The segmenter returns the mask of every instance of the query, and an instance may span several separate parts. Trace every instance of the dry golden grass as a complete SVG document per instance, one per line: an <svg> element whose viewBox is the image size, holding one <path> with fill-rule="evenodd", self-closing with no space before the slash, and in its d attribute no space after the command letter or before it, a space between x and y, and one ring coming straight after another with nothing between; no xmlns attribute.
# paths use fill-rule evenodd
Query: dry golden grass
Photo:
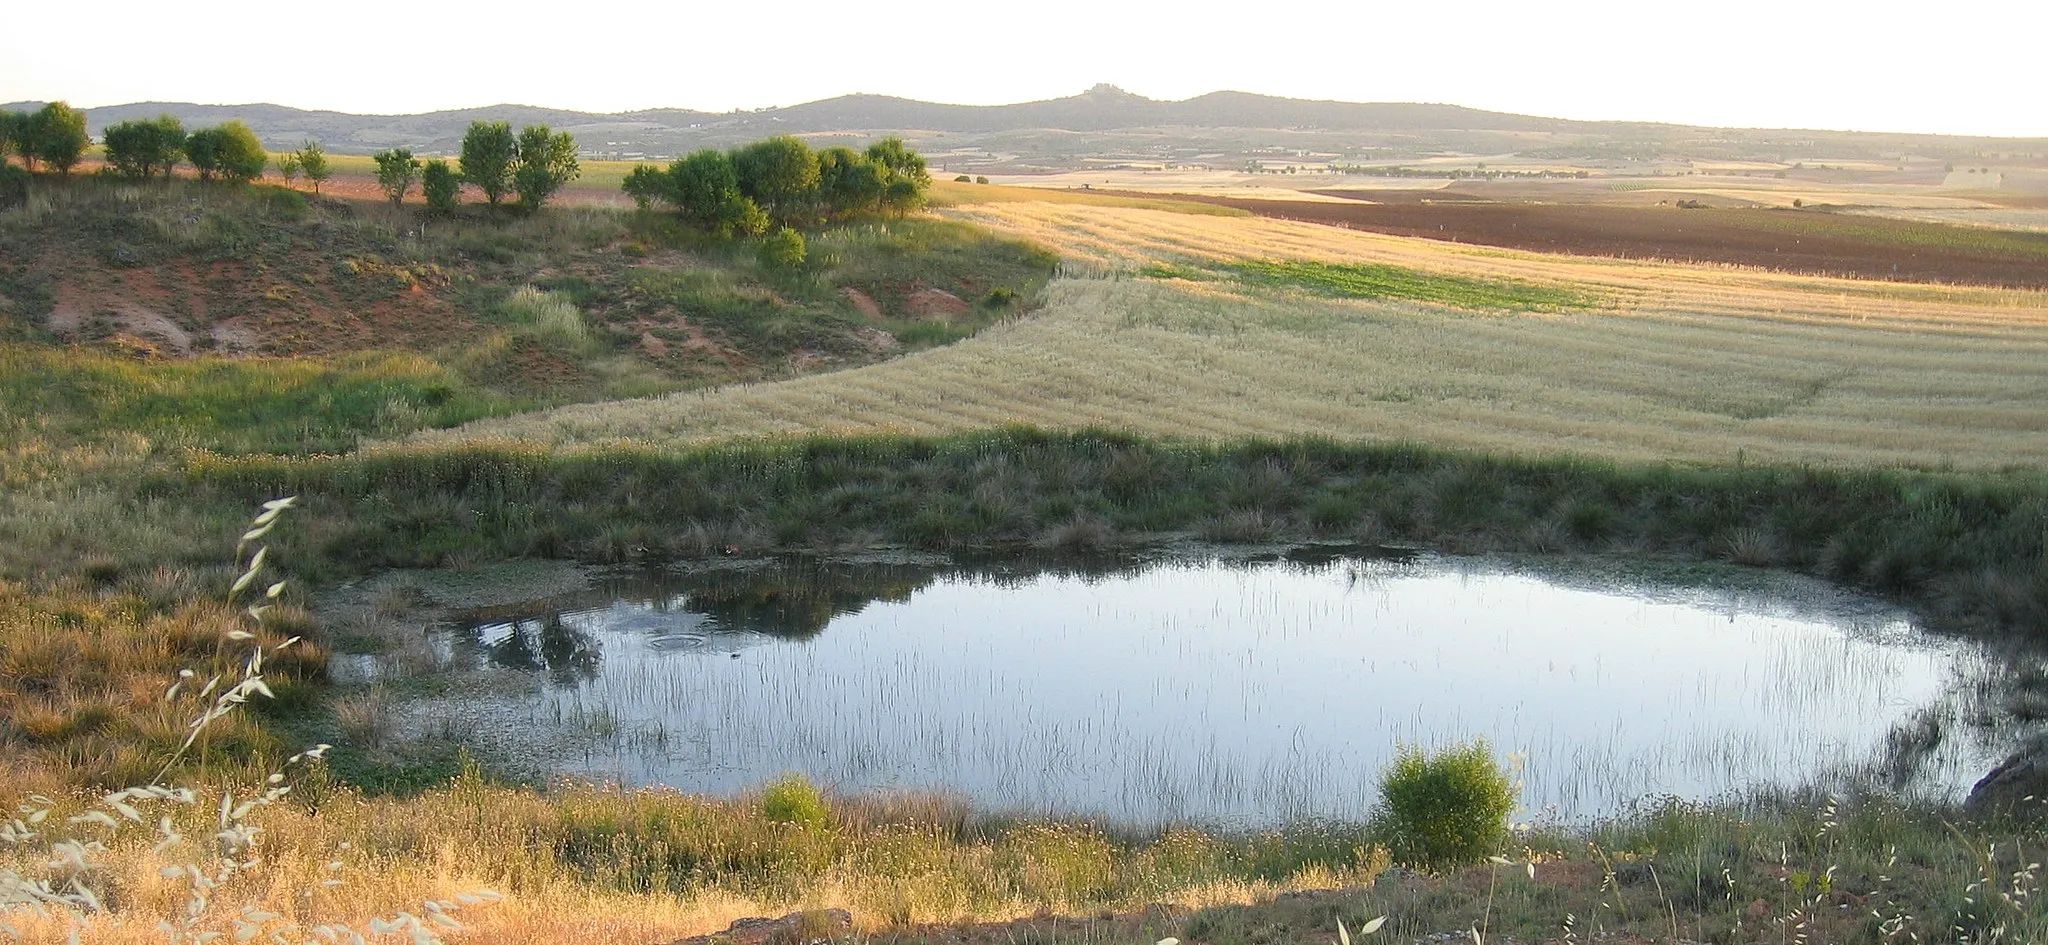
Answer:
<svg viewBox="0 0 2048 945"><path fill-rule="evenodd" d="M1053 905L1090 910L1167 902L1191 908L1268 899L1281 892L1370 880L1385 865L1382 857L1359 869L1306 866L1281 882L1222 875L1190 878L1174 871L1177 854L1221 846L1199 834L1170 834L1124 854L1080 828L1025 829L1005 837L955 839L946 830L843 823L832 837L790 841L752 811L750 801L696 800L662 791L638 795L597 787L570 787L553 796L471 783L405 800L333 795L314 813L293 802L259 808L251 817L262 862L219 887L202 929L232 929L234 914L250 906L306 927L337 922L358 929L404 910L423 916L422 901L489 889L505 898L453 914L467 928L447 936L451 942L584 942L640 945L722 930L735 919L803 909L845 907L867 932L904 922L1001 921L1031 915ZM150 815L168 810L187 839L163 850L154 849L159 833L148 829L56 828L87 837L112 837L93 859L93 880L120 908L83 917L82 942L163 943L157 920L177 915L190 902L190 880L165 870L193 863L210 874L208 840L219 794L205 790L191 806L150 807ZM766 845L820 843L840 850L799 879L688 880L651 865L677 852L643 835L663 817L693 814L714 818L673 827L678 844L724 830L723 857L744 859ZM66 941L72 918L0 912L31 943ZM0 867L41 875L36 856L12 855L0 845ZM579 857L561 854L572 821L585 836ZM1086 881L1124 890L1102 899L1068 886ZM66 803L48 824L90 803L82 797ZM1082 857L1100 861L1075 864L1071 838L1084 838ZM609 833L615 842L592 846L590 836Z"/></svg>
<svg viewBox="0 0 2048 945"><path fill-rule="evenodd" d="M1008 202L965 208L958 215L1056 247L1073 260L1040 313L947 348L848 372L628 402L580 406L471 425L432 439L521 438L565 445L622 441L687 442L794 432L946 432L1016 423L1198 436L1305 435L1406 440L1521 454L1576 453L1623 459L1995 467L2042 465L2048 455L2048 293L1864 282L1725 268L1542 255L1458 246L1267 219L1203 217L1123 207ZM1395 302L1341 300L1230 285L1135 279L1129 271L1149 261L1290 258L1393 264L1433 272L1573 285L1614 301L1608 310L1567 315L1478 315Z"/></svg>

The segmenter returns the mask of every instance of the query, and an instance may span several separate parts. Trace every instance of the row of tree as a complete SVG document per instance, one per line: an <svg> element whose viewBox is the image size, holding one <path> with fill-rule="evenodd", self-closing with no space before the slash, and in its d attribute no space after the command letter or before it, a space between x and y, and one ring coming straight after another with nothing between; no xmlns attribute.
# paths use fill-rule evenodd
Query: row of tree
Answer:
<svg viewBox="0 0 2048 945"><path fill-rule="evenodd" d="M246 182L262 177L270 158L259 138L245 125L237 120L187 133L179 119L163 114L157 118L126 121L107 127L102 134L106 163L113 173L132 178L170 177L180 161L189 161L203 181L218 178Z"/></svg>
<svg viewBox="0 0 2048 945"><path fill-rule="evenodd" d="M28 170L36 171L40 164L66 175L78 163L91 143L86 130L85 113L60 102L53 102L34 112L0 111L0 164L4 164L7 154L11 151L20 156Z"/></svg>
<svg viewBox="0 0 2048 945"><path fill-rule="evenodd" d="M496 208L508 194L516 195L521 207L530 212L536 210L581 172L573 136L566 132L555 133L546 125L527 126L515 135L509 123L476 121L465 131L456 168L444 160L420 161L406 148L389 149L374 155L379 186L396 207L417 183L432 213L452 212L459 200L460 188L466 184L479 188L489 205Z"/></svg>
<svg viewBox="0 0 2048 945"><path fill-rule="evenodd" d="M639 165L628 174L622 188L643 210L664 203L703 228L725 236L762 234L772 225L795 227L866 212L906 212L923 205L931 182L924 158L895 137L879 140L862 153L841 146L816 152L800 139L785 134L727 151L703 149L663 167Z"/></svg>
<svg viewBox="0 0 2048 945"><path fill-rule="evenodd" d="M432 211L453 211L464 184L476 187L494 208L512 194L527 211L537 209L580 173L575 142L570 133L554 133L545 125L527 126L515 135L509 123L477 121L464 135L457 169L444 160L420 161L407 149L393 149L375 154L378 183L396 206L417 184ZM271 160L260 139L240 120L187 132L178 118L167 114L156 118L124 121L105 128L102 139L108 172L133 178L171 177L180 163L190 163L202 180L252 181L261 177ZM29 172L44 166L68 174L91 146L84 113L57 101L33 113L0 111L0 166L10 151L20 156ZM309 140L300 150L279 155L274 162L279 176L288 182L303 174L316 191L332 170L318 143Z"/></svg>

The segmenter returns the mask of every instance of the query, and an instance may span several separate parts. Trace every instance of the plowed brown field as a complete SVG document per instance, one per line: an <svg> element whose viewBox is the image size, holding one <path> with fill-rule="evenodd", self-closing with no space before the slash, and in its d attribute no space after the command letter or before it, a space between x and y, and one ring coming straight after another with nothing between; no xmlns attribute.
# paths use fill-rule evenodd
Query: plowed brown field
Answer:
<svg viewBox="0 0 2048 945"><path fill-rule="evenodd" d="M1388 234L1552 253L1740 265L1779 271L1908 282L1986 285L2019 288L2048 288L2048 234L2021 233L1802 210L1747 208L1690 209L1593 205L1472 202L1436 191L1329 192L1363 201L1344 203L1175 195L1175 199L1239 208L1261 216L1339 226Z"/></svg>

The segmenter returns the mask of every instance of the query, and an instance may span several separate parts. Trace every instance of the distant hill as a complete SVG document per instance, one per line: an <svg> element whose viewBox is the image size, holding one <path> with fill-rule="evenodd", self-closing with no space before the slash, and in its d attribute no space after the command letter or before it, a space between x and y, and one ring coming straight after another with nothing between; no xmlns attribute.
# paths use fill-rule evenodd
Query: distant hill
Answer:
<svg viewBox="0 0 2048 945"><path fill-rule="evenodd" d="M1839 132L1706 129L1655 123L1579 121L1494 112L1443 104L1322 102L1222 90L1181 101L1155 100L1102 84L1075 96L992 107L944 104L878 95L848 95L787 107L721 114L673 108L604 114L506 104L412 115L362 115L261 104L230 105L148 102L88 109L92 133L118 121L169 113L193 128L235 118L247 123L271 149L286 149L313 138L335 153L366 153L403 146L425 155L454 153L467 126L474 120L505 120L517 125L540 123L574 134L585 154L630 158L664 158L707 146L723 147L777 133L869 138L898 133L930 152L982 152L985 164L1015 170L1049 169L1100 158L1182 160L1196 154L1228 164L1273 149L1344 153L1389 152L1392 159L1438 152L1487 153L1537 150L1627 160L1670 149L1721 157L1764 156L1821 146L1833 155L1878 155L1909 147L1919 152L1967 154L1991 139ZM14 103L2 107L25 110L41 103Z"/></svg>
<svg viewBox="0 0 2048 945"><path fill-rule="evenodd" d="M1043 130L1093 132L1152 127L1259 128L1341 131L1576 131L1597 126L1591 123L1490 112L1450 105L1314 101L1223 91L1181 101L1157 101L1106 85L1078 95L1043 101L994 106L949 105L878 95L848 95L789 107L721 114L675 108L604 114L506 104L412 115L366 115L298 109L271 104L209 105L169 102L147 102L88 109L89 130L96 135L108 124L171 113L193 128L236 118L246 123L272 148L282 148L312 137L334 152L372 151L395 146L452 151L471 120L506 120L518 125L541 123L574 133L586 148L602 148L605 141L655 139L689 131L703 137L749 132L915 131L972 134ZM13 103L2 108L30 109L41 103Z"/></svg>

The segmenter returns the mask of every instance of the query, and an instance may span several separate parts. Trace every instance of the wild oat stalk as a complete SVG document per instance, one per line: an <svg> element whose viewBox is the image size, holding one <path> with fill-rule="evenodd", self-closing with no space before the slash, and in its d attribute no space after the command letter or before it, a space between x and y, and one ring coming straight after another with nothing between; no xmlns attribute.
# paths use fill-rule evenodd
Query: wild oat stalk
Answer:
<svg viewBox="0 0 2048 945"><path fill-rule="evenodd" d="M154 784L111 792L85 812L63 820L73 836L52 836L49 823L57 801L35 794L16 807L16 816L0 823L0 846L45 854L44 876L30 877L0 866L0 933L19 939L21 930L4 920L5 911L21 908L43 918L63 916L71 926L70 940L77 942L88 915L110 911L89 880L98 866L95 860L127 829L150 826L150 813L156 813L154 853L164 855L187 846L187 840L165 808L193 807L200 797L193 788ZM282 771L269 774L260 792L238 799L234 788L223 788L211 839L214 852L160 868L160 876L188 887L182 910L157 924L169 945L203 945L225 936L239 944L263 936L274 942L304 941L359 945L367 935L341 922L313 925L245 903L222 919L215 907L222 889L265 864L259 848L261 828L249 822L250 815L282 800L292 791ZM404 938L417 945L439 943L441 932L464 928L452 913L503 898L489 889L424 901L418 912L404 911L368 920L367 936ZM298 643L297 636L267 650L255 643L238 679L192 721L188 735L154 780L159 782L216 721L229 715L255 696L274 697L262 677L263 657ZM236 559L243 569L228 593L230 603L256 583L266 564L269 546L259 546L244 559L248 547L269 533L296 496L266 502L236 546ZM266 586L261 602L246 606L245 613L258 627L287 585L281 580ZM324 743L288 758L287 767L319 759L332 747ZM166 691L165 699L175 698L197 675L186 668ZM341 860L332 860L319 887L340 886ZM226 635L233 642L256 640L256 634L236 628ZM200 688L200 697L212 694L223 680L218 674ZM104 831L102 838L83 838L86 831Z"/></svg>

